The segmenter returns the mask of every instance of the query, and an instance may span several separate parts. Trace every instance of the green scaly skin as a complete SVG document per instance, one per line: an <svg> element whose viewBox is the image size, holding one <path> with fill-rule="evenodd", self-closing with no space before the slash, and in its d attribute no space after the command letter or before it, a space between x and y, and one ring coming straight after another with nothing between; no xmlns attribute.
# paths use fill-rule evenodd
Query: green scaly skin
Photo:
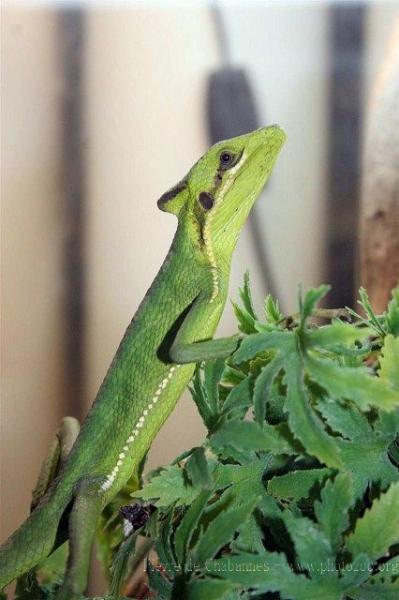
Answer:
<svg viewBox="0 0 399 600"><path fill-rule="evenodd" d="M178 226L172 245L163 265L128 328L77 439L56 477L29 517L2 547L0 555L0 588L26 572L51 553L55 546L60 520L68 507L70 554L64 583L57 596L58 600L78 598L87 585L88 559L97 521L102 510L131 479L136 477L141 462L160 428L172 411L193 374L196 362L228 355L237 348L238 337L212 340L227 297L231 258L241 229L272 168L285 138L283 131L274 125L215 145L195 164L184 180L162 196L158 202L159 209L175 214L178 218Z"/></svg>

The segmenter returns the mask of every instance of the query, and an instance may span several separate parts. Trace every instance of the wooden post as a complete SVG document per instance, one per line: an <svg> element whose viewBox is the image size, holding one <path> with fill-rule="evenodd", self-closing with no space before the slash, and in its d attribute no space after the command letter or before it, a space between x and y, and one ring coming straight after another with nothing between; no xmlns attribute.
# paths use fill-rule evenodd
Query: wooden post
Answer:
<svg viewBox="0 0 399 600"><path fill-rule="evenodd" d="M61 111L62 137L62 169L61 174L64 197L64 217L66 230L64 264L65 290L64 302L65 332L65 352L64 373L65 402L67 413L81 419L84 415L84 343L85 307L85 181L84 146L85 142L83 97L84 91L84 55L85 33L85 11L80 7L72 7L60 8L58 36L63 88Z"/></svg>
<svg viewBox="0 0 399 600"><path fill-rule="evenodd" d="M334 2L330 4L329 15L329 68L328 117L327 170L326 179L327 193L326 214L328 231L326 253L326 278L332 287L328 297L329 304L334 307L353 306L356 296L356 265L358 250L356 232L359 220L362 122L363 67L365 52L364 37L368 8L367 3L355 1L353 2Z"/></svg>
<svg viewBox="0 0 399 600"><path fill-rule="evenodd" d="M368 291L374 310L378 313L384 310L390 297L391 290L399 284L399 22L394 34L393 44L385 62L383 70L375 87L369 113L368 126L366 130L365 153L364 152L360 226L361 235L360 244L360 282Z"/></svg>

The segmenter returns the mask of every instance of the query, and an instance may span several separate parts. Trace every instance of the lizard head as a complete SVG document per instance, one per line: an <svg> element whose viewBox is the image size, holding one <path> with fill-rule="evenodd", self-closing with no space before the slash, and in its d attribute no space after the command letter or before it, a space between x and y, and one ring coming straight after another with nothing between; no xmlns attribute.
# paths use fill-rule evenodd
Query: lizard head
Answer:
<svg viewBox="0 0 399 600"><path fill-rule="evenodd" d="M199 245L205 255L211 263L223 258L229 259L234 249L240 232L256 199L259 195L270 173L285 139L285 135L282 129L275 125L251 132L216 144L209 149L192 168L186 177L157 201L160 209L177 215L180 225L186 229Z"/></svg>

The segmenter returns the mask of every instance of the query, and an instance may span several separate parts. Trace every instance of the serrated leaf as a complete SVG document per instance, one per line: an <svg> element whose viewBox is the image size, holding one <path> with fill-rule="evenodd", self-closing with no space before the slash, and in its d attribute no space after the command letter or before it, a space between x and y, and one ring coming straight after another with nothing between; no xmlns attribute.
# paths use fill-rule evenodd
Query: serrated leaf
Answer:
<svg viewBox="0 0 399 600"><path fill-rule="evenodd" d="M387 492L383 493L378 499L374 501L370 509L366 510L364 516L357 520L354 532L347 537L346 544L349 551L354 555L365 552L374 560L384 555L389 549L391 545L399 543L399 482L391 485Z"/></svg>
<svg viewBox="0 0 399 600"><path fill-rule="evenodd" d="M228 364L225 364L225 368L223 372L222 379L222 384L228 387L237 385L247 377L240 369L235 368Z"/></svg>
<svg viewBox="0 0 399 600"><path fill-rule="evenodd" d="M372 570L372 563L367 554L364 553L357 555L351 563L347 564L341 569L340 574L341 575L340 582L342 589L346 591L354 586L357 586L367 580Z"/></svg>
<svg viewBox="0 0 399 600"><path fill-rule="evenodd" d="M216 466L214 475L215 481L215 486L218 488L223 488L233 484L241 483L253 488L256 482L261 482L263 474L268 464L270 459L260 458L262 459L256 459L247 465L223 464L220 463Z"/></svg>
<svg viewBox="0 0 399 600"><path fill-rule="evenodd" d="M269 391L266 408L266 418L267 422L273 425L278 426L277 424L281 423L286 420L287 417L285 409L285 394L280 393L280 389L279 382L275 379L273 384Z"/></svg>
<svg viewBox="0 0 399 600"><path fill-rule="evenodd" d="M317 288L312 288L307 291L303 299L301 295L299 297L299 304L301 316L301 328L303 329L307 319L311 316L320 300L327 294L331 286L327 285L322 285Z"/></svg>
<svg viewBox="0 0 399 600"><path fill-rule="evenodd" d="M251 515L247 522L243 523L238 529L238 536L232 541L231 546L232 552L253 552L251 553L263 552L264 548L263 539L264 541L264 535L263 531L254 515Z"/></svg>
<svg viewBox="0 0 399 600"><path fill-rule="evenodd" d="M321 397L318 402L318 408L332 429L340 433L351 441L336 438L336 443L339 448L344 470L352 474L353 482L353 493L356 498L361 496L370 482L380 482L381 486L386 486L397 479L397 471L388 458L388 449L395 438L398 429L399 417L398 412L381 413L374 423L373 429L369 424L365 416L353 405L342 406L338 403Z"/></svg>
<svg viewBox="0 0 399 600"><path fill-rule="evenodd" d="M245 308L248 313L252 316L254 320L257 320L257 316L254 308L250 286L250 281L249 272L247 269L244 275L244 281L243 288L239 288L239 294Z"/></svg>
<svg viewBox="0 0 399 600"><path fill-rule="evenodd" d="M205 507L212 493L211 490L203 490L193 502L189 508L186 511L179 525L176 530L175 537L175 549L178 560L181 564L185 563L187 551L193 534Z"/></svg>
<svg viewBox="0 0 399 600"><path fill-rule="evenodd" d="M234 506L221 513L209 524L207 528L201 535L197 545L194 550L196 561L203 564L214 556L224 545L230 541L240 525L249 518L255 508L260 500L260 495L238 506Z"/></svg>
<svg viewBox="0 0 399 600"><path fill-rule="evenodd" d="M380 437L386 437L390 440L393 441L399 432L399 408L398 410L390 412L392 413L381 412L373 424L373 429L375 434Z"/></svg>
<svg viewBox="0 0 399 600"><path fill-rule="evenodd" d="M366 410L372 405L383 410L392 410L399 405L399 392L395 390L379 378L372 376L364 367L345 367L338 364L331 360L327 359L322 360L306 355L305 362L308 371L312 379L325 389L333 397L337 399L346 399L351 400L357 404L361 409Z"/></svg>
<svg viewBox="0 0 399 600"><path fill-rule="evenodd" d="M388 457L388 451L389 442L383 437L376 436L378 435L362 439L358 437L355 442L344 440L337 440L344 465L344 469L351 473L353 480L353 492L355 498L361 498L369 483L374 482L379 482L382 488L398 480L398 471L391 463Z"/></svg>
<svg viewBox="0 0 399 600"><path fill-rule="evenodd" d="M358 302L362 307L368 318L370 324L375 330L379 335L384 336L385 332L383 327L378 317L375 313L371 305L367 291L362 287L360 287L359 292L359 298Z"/></svg>
<svg viewBox="0 0 399 600"><path fill-rule="evenodd" d="M352 479L348 473L339 473L333 481L327 480L321 492L321 501L316 501L314 506L317 519L320 527L330 541L333 548L336 550L339 546L342 534L349 525L349 509L354 501L352 489Z"/></svg>
<svg viewBox="0 0 399 600"><path fill-rule="evenodd" d="M239 507L244 500L248 502L256 499L260 497L262 502L266 496L265 487L262 480L263 474L271 460L270 456L259 458L255 457L252 463L244 466L238 465L220 465L215 475L216 482L215 487L218 491L215 500L205 508L204 518L207 522L215 518L219 513L235 507ZM271 497L271 502L275 502ZM239 531L243 530L240 526Z"/></svg>
<svg viewBox="0 0 399 600"><path fill-rule="evenodd" d="M256 332L256 325L257 317L254 309L249 282L249 273L247 270L244 275L244 283L243 288L239 288L239 293L243 306L240 306L234 302L232 302L233 309L239 325L239 330L246 334L250 334Z"/></svg>
<svg viewBox="0 0 399 600"><path fill-rule="evenodd" d="M204 382L203 384L205 389L208 405L212 413L216 415L219 411L219 385L224 369L224 359L217 359L217 360L206 361L204 368Z"/></svg>
<svg viewBox="0 0 399 600"><path fill-rule="evenodd" d="M229 592L224 596L223 600L250 600L250 597L248 593L244 593L242 594L239 592L234 590Z"/></svg>
<svg viewBox="0 0 399 600"><path fill-rule="evenodd" d="M287 562L285 555L276 553L264 552L258 555L242 553L221 558L216 560L208 561L207 566L207 572L217 577L228 579L246 588L252 587L263 592L274 592L280 590L282 581L294 583L298 586L302 584L306 584L306 577L302 575L296 576Z"/></svg>
<svg viewBox="0 0 399 600"><path fill-rule="evenodd" d="M213 448L217 449L218 447L231 446L240 450L248 451L252 450L269 452L273 454L286 454L293 453L293 449L289 442L281 436L276 428L266 424L262 428L256 422L240 421L231 421L224 424L210 439Z"/></svg>
<svg viewBox="0 0 399 600"><path fill-rule="evenodd" d="M258 507L258 511L262 514L265 519L274 519L279 518L280 513L280 509L278 501L271 496L264 493Z"/></svg>
<svg viewBox="0 0 399 600"><path fill-rule="evenodd" d="M212 485L212 479L209 470L208 463L205 456L205 452L203 447L199 447L194 449L185 466L185 469L188 477L193 486L202 487L200 488L210 489Z"/></svg>
<svg viewBox="0 0 399 600"><path fill-rule="evenodd" d="M370 577L370 583L377 584L395 584L397 589L399 588L399 556L396 556L382 563L378 567L378 571Z"/></svg>
<svg viewBox="0 0 399 600"><path fill-rule="evenodd" d="M189 389L191 393L193 399L197 406L199 412L205 425L209 429L213 421L213 415L211 410L208 404L206 393L204 387L202 383L201 374L201 368L197 366L194 376L192 380L192 385Z"/></svg>
<svg viewBox="0 0 399 600"><path fill-rule="evenodd" d="M317 347L330 348L341 344L347 346L351 346L357 341L363 341L373 332L368 328L360 328L336 319L333 323L310 330L306 331L305 337L307 346L312 347Z"/></svg>
<svg viewBox="0 0 399 600"><path fill-rule="evenodd" d="M283 315L280 310L278 300L273 298L270 293L266 297L264 305L264 310L266 322L274 324L279 323L283 319Z"/></svg>
<svg viewBox="0 0 399 600"><path fill-rule="evenodd" d="M397 600L399 593L399 557L395 557L379 565L379 570L376 574L372 575L368 578L366 583L355 588L352 588L347 591L348 597L354 600ZM370 568L368 572L373 572Z"/></svg>
<svg viewBox="0 0 399 600"><path fill-rule="evenodd" d="M254 318L250 315L246 309L233 302L232 303L233 310L238 323L238 329L243 333L248 335L253 333L256 331L255 322Z"/></svg>
<svg viewBox="0 0 399 600"><path fill-rule="evenodd" d="M290 499L299 500L307 496L310 490L317 482L321 482L331 474L331 470L326 468L322 468L318 469L313 469L292 471L283 475L274 476L268 481L267 488L268 493L275 497L283 499L292 498Z"/></svg>
<svg viewBox="0 0 399 600"><path fill-rule="evenodd" d="M149 582L150 590L157 592L157 600L170 600L172 591L172 585L170 581L164 577L160 571L152 565L152 564L148 559L147 564L147 569L146 569Z"/></svg>
<svg viewBox="0 0 399 600"><path fill-rule="evenodd" d="M177 465L172 465L164 468L147 483L143 489L135 491L131 495L136 498L140 498L145 501L151 501L156 507L166 507L174 504L178 506L190 504L198 493L198 489L192 485L188 484L184 476L183 470Z"/></svg>
<svg viewBox="0 0 399 600"><path fill-rule="evenodd" d="M172 546L173 526L173 520L174 514L173 505L166 510L166 515L162 515L162 519L156 523L156 531L154 537L156 541L156 550L160 561L164 568L167 568L168 572L173 573L175 569L175 560L174 551Z"/></svg>
<svg viewBox="0 0 399 600"><path fill-rule="evenodd" d="M243 553L221 558L207 563L207 573L234 582L244 589L254 589L261 593L274 592L279 592L281 600L342 600L342 591L337 580L330 578L314 581L301 574L296 574L288 563L284 554L273 552L265 552L261 554L247 554Z"/></svg>
<svg viewBox="0 0 399 600"><path fill-rule="evenodd" d="M285 360L285 356L281 354L277 354L275 358L262 369L256 380L254 388L254 413L255 419L259 424L263 424L266 416L266 407L271 388L275 379L283 367Z"/></svg>
<svg viewBox="0 0 399 600"><path fill-rule="evenodd" d="M385 382L393 388L399 391L399 337L395 338L390 334L384 338L384 344L381 350L380 365L379 375L381 380Z"/></svg>
<svg viewBox="0 0 399 600"><path fill-rule="evenodd" d="M267 350L280 350L286 353L295 350L294 339L294 335L292 332L284 331L274 331L270 332L253 334L248 336L241 342L240 346L233 356L233 360L234 364L239 364L252 358L258 354Z"/></svg>
<svg viewBox="0 0 399 600"><path fill-rule="evenodd" d="M353 600L398 600L398 595L399 591L397 585L381 584L365 584L353 589L347 590L347 597Z"/></svg>
<svg viewBox="0 0 399 600"><path fill-rule="evenodd" d="M116 554L113 561L111 571L111 575L110 594L116 597L118 597L123 584L130 575L129 566L130 561L133 556L135 549L137 537L137 534L133 534L123 541Z"/></svg>
<svg viewBox="0 0 399 600"><path fill-rule="evenodd" d="M295 517L289 510L285 510L281 515L294 544L298 563L305 569L309 569L309 565L313 564L327 568L329 561L334 561L334 555L329 541L326 537L315 525L310 519L303 517ZM322 573L316 571L311 575L316 578ZM326 572L325 576L331 574Z"/></svg>
<svg viewBox="0 0 399 600"><path fill-rule="evenodd" d="M338 402L329 398L320 398L317 405L318 409L331 428L335 431L352 440L360 436L368 436L372 431L367 419L357 408L356 406L342 405Z"/></svg>
<svg viewBox="0 0 399 600"><path fill-rule="evenodd" d="M302 365L298 356L293 356L290 361L285 367L286 373L286 379L288 387L287 396L286 407L288 411L288 423L294 435L303 445L310 454L317 457L320 461L331 467L338 467L342 466L339 449L334 439L326 433L320 420L311 407L303 379Z"/></svg>
<svg viewBox="0 0 399 600"><path fill-rule="evenodd" d="M399 336L399 287L392 291L392 298L389 303L386 313L386 321L388 332L395 336L395 337Z"/></svg>
<svg viewBox="0 0 399 600"><path fill-rule="evenodd" d="M185 600L224 600L229 592L230 592L234 589L235 585L227 581L212 579L205 579L201 580L194 580L189 582L185 590Z"/></svg>
<svg viewBox="0 0 399 600"><path fill-rule="evenodd" d="M222 410L223 415L229 417L244 415L246 411L252 403L251 388L251 377L247 377L238 383L229 393L223 403Z"/></svg>
<svg viewBox="0 0 399 600"><path fill-rule="evenodd" d="M245 465L251 463L256 456L255 451L242 450L230 445L226 445L217 449L217 454L220 461L233 461L238 464Z"/></svg>

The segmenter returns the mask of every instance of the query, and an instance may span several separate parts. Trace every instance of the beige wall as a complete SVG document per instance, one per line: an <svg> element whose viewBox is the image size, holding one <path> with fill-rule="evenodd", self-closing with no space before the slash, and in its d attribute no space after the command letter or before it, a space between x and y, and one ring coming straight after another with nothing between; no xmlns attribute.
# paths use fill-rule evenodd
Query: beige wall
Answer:
<svg viewBox="0 0 399 600"><path fill-rule="evenodd" d="M306 287L319 284L323 279L324 257L322 252L324 235L324 202L327 105L326 73L328 32L327 27L328 4L321 2L255 2L251 4L238 3L232 8L226 3L224 13L235 64L245 66L252 77L261 119L265 123L279 123L286 129L288 137L267 190L257 207L263 226L282 304L289 311L295 309L299 282ZM264 287L258 284L256 296L260 305L264 295ZM253 271L254 257L252 253L245 261ZM242 239L246 247L252 248L248 235ZM236 276L234 288L241 280ZM245 263L237 269L242 272Z"/></svg>
<svg viewBox="0 0 399 600"><path fill-rule="evenodd" d="M59 129L58 118L59 82L55 52L55 22L52 13L46 10L7 9L2 14L2 173L1 187L2 267L1 273L2 295L1 315L2 320L1 445L1 512L2 537L10 533L27 514L30 501L30 491L35 481L38 469L62 410L61 368L62 327L61 314L62 286L60 265L63 234L62 209L59 187Z"/></svg>

